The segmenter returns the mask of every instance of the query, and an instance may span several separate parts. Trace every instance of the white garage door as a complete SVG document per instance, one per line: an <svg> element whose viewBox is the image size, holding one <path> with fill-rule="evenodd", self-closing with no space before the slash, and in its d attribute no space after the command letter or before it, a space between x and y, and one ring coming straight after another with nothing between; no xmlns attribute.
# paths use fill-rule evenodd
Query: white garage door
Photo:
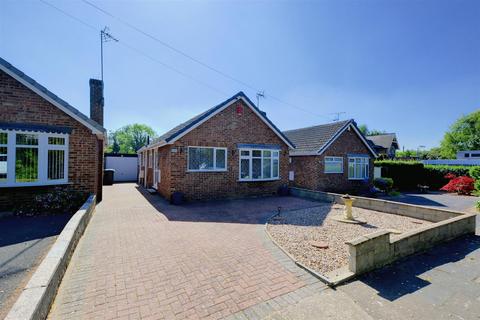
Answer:
<svg viewBox="0 0 480 320"><path fill-rule="evenodd" d="M137 176L138 166L137 162L139 157L123 156L125 157L119 156L105 156L105 169L115 169L114 177L114 181L118 182L137 181Z"/></svg>

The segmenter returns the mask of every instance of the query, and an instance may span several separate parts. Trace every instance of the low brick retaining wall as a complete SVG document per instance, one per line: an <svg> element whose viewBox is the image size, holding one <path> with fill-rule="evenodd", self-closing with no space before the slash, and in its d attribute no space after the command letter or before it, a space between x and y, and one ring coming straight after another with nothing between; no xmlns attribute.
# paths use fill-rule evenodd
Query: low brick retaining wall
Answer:
<svg viewBox="0 0 480 320"><path fill-rule="evenodd" d="M433 222L439 222L447 219L464 215L466 213L455 211L435 208L408 204L391 201L386 200L354 196L355 200L352 206L366 209L383 212L401 215ZM298 188L290 188L290 194L294 196L303 197L326 202L333 202L343 204L342 194L331 193Z"/></svg>
<svg viewBox="0 0 480 320"><path fill-rule="evenodd" d="M46 318L70 259L79 240L87 226L95 208L96 198L93 194L87 200L79 210L74 214L60 234L53 245L50 250L37 269L12 308L4 320L37 320Z"/></svg>
<svg viewBox="0 0 480 320"><path fill-rule="evenodd" d="M439 243L454 239L463 235L474 234L476 227L476 214L469 214L461 212L407 204L390 201L355 196L353 206L366 209L416 218L434 222L433 224L400 234L393 241L389 230L380 230L347 242L350 254L349 263L349 270L357 275L385 265L398 259L430 248ZM290 188L290 195L328 202L343 203L342 195L338 194L297 188Z"/></svg>
<svg viewBox="0 0 480 320"><path fill-rule="evenodd" d="M392 241L390 231L384 230L368 234L346 243L349 247L350 258L349 259L349 269L356 274L360 274L385 265L398 259L430 248L439 243L454 239L460 236L475 233L475 226L476 214L465 214L465 215L452 218L439 222L401 234Z"/></svg>

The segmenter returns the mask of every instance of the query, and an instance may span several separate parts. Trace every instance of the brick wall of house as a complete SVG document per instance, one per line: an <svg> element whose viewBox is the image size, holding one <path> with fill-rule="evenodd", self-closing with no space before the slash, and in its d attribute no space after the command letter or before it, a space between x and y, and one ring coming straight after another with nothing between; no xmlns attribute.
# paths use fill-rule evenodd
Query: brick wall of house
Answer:
<svg viewBox="0 0 480 320"><path fill-rule="evenodd" d="M160 169L160 180L157 185L157 189L160 194L165 198L169 199L172 191L171 182L171 172L170 168L171 154L171 146L166 146L158 149L158 165Z"/></svg>
<svg viewBox="0 0 480 320"><path fill-rule="evenodd" d="M208 200L218 198L232 198L259 195L275 194L280 186L288 183L288 147L243 101L239 100L175 142L169 149L165 148L168 155L165 156L166 166L170 168L168 179L161 191L168 198L171 193L175 191L183 192L188 200ZM281 146L279 171L280 179L275 181L255 182L239 182L239 152L237 148L237 143L260 144L275 144ZM187 146L227 147L227 172L187 172ZM243 113L237 113L237 106L243 107Z"/></svg>
<svg viewBox="0 0 480 320"><path fill-rule="evenodd" d="M370 176L369 181L372 182L373 176L373 156L365 145L354 131L347 130L338 137L321 156L298 156L292 157L292 162L289 169L295 172L295 179L291 184L295 186L309 189L336 192L357 192L366 187L363 181L348 179L348 158L347 154L365 154L370 156ZM343 157L343 174L328 174L324 173L324 156L330 156Z"/></svg>
<svg viewBox="0 0 480 320"><path fill-rule="evenodd" d="M17 123L23 123L69 127L73 129L69 139L69 181L72 187L78 190L97 194L101 192L101 183L102 171L97 171L104 165L99 161L103 161L103 144L89 129L11 77L0 70L0 122ZM0 188L0 207L7 208L30 197L34 194L50 189L52 187L15 187L11 188Z"/></svg>

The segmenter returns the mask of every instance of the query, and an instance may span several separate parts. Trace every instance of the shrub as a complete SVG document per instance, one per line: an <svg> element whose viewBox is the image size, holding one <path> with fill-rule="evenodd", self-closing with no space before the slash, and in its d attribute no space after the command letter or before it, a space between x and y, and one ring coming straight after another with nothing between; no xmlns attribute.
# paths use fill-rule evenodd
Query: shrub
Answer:
<svg viewBox="0 0 480 320"><path fill-rule="evenodd" d="M471 167L469 171L470 177L471 177L476 180L474 185L476 190L479 191L480 191L480 166L473 166L475 167Z"/></svg>
<svg viewBox="0 0 480 320"><path fill-rule="evenodd" d="M75 213L82 205L86 200L88 194L67 188L57 187L52 190L41 194L35 195L31 201L27 201L18 205L14 209L14 214L24 216L45 215L52 214Z"/></svg>
<svg viewBox="0 0 480 320"><path fill-rule="evenodd" d="M476 203L476 207L477 211L480 211L480 201L479 199Z"/></svg>
<svg viewBox="0 0 480 320"><path fill-rule="evenodd" d="M375 178L374 181L374 186L379 189L387 193L392 189L394 183L392 178Z"/></svg>
<svg viewBox="0 0 480 320"><path fill-rule="evenodd" d="M457 177L453 175L449 175L447 176L451 177L450 181L444 186L439 190L450 192L455 192L459 194L465 194L470 195L471 193L474 189L474 179L470 177L464 176Z"/></svg>
<svg viewBox="0 0 480 320"><path fill-rule="evenodd" d="M444 177L449 173L453 174L457 176L469 176L469 171L471 167L469 166L458 166L436 165L424 165L424 184L428 185L433 190L437 190L449 182L449 178Z"/></svg>

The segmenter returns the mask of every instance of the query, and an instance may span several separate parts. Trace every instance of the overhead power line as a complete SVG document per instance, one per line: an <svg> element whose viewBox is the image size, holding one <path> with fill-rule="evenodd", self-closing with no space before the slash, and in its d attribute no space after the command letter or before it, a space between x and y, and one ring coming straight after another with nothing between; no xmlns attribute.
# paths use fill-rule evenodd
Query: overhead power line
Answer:
<svg viewBox="0 0 480 320"><path fill-rule="evenodd" d="M129 44L124 41L117 40L118 44L145 57L150 60L176 73L208 88L219 93L224 96L229 94L213 86L184 72L161 61L157 59L145 52L139 49L134 46ZM67 16L72 19L93 30L98 33L98 28L84 21L62 9L56 6L45 0L38 0L46 5Z"/></svg>
<svg viewBox="0 0 480 320"><path fill-rule="evenodd" d="M88 0L83 0L81 1L90 6L108 16L116 20L137 32L153 40L161 45L206 68L224 77L256 92L263 92L265 91L240 79L218 69L202 61L183 51L160 39L151 33L147 32L131 23L126 20L114 15L110 12L102 8ZM281 99L270 94L266 95L264 93L263 98L268 97L278 102L291 107L316 116L328 118L326 117L328 116L315 113L285 101Z"/></svg>
<svg viewBox="0 0 480 320"><path fill-rule="evenodd" d="M257 92L265 92L256 87L235 77L231 76L226 73L203 62L163 41L128 22L116 16L87 0L81 0L85 3L106 15L118 21L132 29L157 42L175 52L230 80L236 82L245 87L256 91ZM191 80L223 95L229 95L226 92L210 84L172 66L163 62L144 51L139 49L123 40L118 42L122 46L141 55L154 62L161 65L166 68ZM56 6L45 0L38 0L46 5L65 15L89 28L98 32L98 28ZM330 118L325 115L314 113L307 109L300 107L269 94L265 94L266 97L285 105L312 115L330 119Z"/></svg>

